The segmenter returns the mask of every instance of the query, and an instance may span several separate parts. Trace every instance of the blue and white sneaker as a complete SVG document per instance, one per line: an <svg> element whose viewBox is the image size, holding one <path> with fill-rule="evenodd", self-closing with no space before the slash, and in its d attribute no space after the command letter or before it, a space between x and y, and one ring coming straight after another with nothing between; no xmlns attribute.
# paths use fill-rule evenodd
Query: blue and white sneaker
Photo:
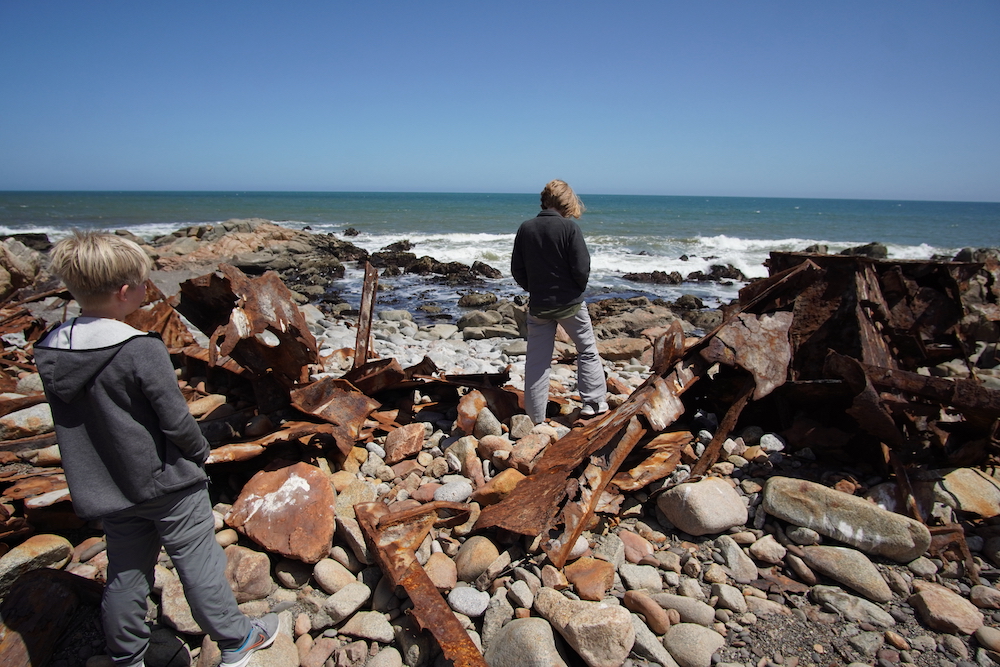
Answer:
<svg viewBox="0 0 1000 667"><path fill-rule="evenodd" d="M270 613L258 619L251 619L251 630L247 637L238 648L222 651L222 660L219 667L245 667L254 653L259 650L264 649L272 645L276 638L279 625L278 614Z"/></svg>

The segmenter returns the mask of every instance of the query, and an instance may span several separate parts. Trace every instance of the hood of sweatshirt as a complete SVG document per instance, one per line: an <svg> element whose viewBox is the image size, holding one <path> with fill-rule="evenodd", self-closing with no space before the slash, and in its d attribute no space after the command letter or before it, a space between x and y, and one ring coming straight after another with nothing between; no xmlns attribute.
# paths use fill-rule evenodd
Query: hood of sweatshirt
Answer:
<svg viewBox="0 0 1000 667"><path fill-rule="evenodd" d="M94 376L110 363L118 353L130 340L155 334L144 333L118 321L101 318L80 318L59 326L34 347L36 365L47 392L68 404L78 398Z"/></svg>

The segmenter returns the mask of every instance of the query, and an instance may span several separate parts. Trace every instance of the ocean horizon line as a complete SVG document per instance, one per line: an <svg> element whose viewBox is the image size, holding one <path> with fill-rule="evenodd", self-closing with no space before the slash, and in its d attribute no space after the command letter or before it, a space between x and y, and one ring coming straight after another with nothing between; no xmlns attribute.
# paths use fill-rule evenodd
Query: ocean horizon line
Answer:
<svg viewBox="0 0 1000 667"><path fill-rule="evenodd" d="M321 195L403 195L407 196L430 195L459 196L538 196L539 192L503 192L404 190L345 190L237 189L233 190L203 189L172 190L168 189L0 189L0 195L35 194L70 195L111 195L115 194L156 195ZM997 205L1000 201L948 199L913 199L854 197L827 197L805 196L668 194L641 194L577 191L581 197L620 197L678 199L774 200L788 201L912 203L927 204L974 204Z"/></svg>

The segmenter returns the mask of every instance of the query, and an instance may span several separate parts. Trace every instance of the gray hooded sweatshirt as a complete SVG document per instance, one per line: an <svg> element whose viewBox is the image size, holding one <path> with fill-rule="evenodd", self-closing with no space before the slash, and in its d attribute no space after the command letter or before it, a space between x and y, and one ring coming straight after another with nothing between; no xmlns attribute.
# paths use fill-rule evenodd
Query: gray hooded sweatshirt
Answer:
<svg viewBox="0 0 1000 667"><path fill-rule="evenodd" d="M204 482L207 478L203 465L211 449L181 395L167 349L157 335L141 332L117 320L81 317L60 325L35 347L35 359L54 418L57 438L75 511L82 519L96 518Z"/></svg>

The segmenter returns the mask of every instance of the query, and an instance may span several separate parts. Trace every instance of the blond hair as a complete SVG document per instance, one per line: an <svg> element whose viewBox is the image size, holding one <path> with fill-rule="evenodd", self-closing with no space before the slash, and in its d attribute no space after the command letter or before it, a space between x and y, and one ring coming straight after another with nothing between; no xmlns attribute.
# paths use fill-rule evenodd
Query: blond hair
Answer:
<svg viewBox="0 0 1000 667"><path fill-rule="evenodd" d="M125 285L137 286L146 282L153 262L136 243L125 238L104 232L74 230L71 235L57 242L49 253L50 271L61 279L77 300L92 300L112 294Z"/></svg>
<svg viewBox="0 0 1000 667"><path fill-rule="evenodd" d="M580 218L585 210L583 203L568 184L561 180L552 180L545 187L541 193L541 205L543 209L555 209L564 217Z"/></svg>

